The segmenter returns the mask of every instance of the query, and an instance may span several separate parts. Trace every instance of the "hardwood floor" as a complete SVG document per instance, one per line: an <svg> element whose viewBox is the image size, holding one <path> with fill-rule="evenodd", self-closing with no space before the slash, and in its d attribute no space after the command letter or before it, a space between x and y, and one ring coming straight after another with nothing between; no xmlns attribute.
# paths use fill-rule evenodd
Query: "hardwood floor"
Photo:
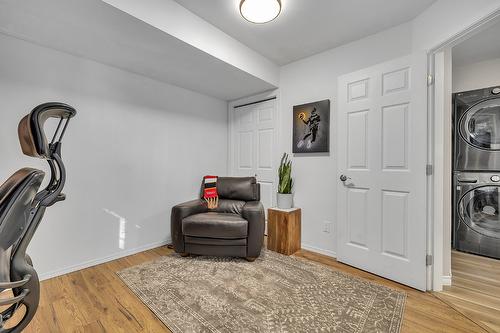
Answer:
<svg viewBox="0 0 500 333"><path fill-rule="evenodd" d="M500 332L500 260L492 259L454 251L452 253L452 286L446 287L444 292L435 295L474 321L488 332Z"/></svg>
<svg viewBox="0 0 500 333"><path fill-rule="evenodd" d="M166 332L170 332L155 316L121 281L115 274L119 270L169 254L172 250L161 247L83 270L44 281L41 285L41 301L39 310L31 324L24 332L48 332L52 333L63 332ZM412 333L441 332L461 332L465 333L486 332L484 326L469 319L468 314L452 307L431 293L420 292L340 263L331 258L307 251L301 250L296 255L327 265L334 269L343 271L378 283L405 291L408 295L402 328L402 332Z"/></svg>

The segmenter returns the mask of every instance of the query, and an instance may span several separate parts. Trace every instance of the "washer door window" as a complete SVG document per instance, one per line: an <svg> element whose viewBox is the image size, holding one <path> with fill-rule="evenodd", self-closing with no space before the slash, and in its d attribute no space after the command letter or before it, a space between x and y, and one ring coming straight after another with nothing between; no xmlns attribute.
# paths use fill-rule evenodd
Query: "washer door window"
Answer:
<svg viewBox="0 0 500 333"><path fill-rule="evenodd" d="M500 150L500 99L494 98L479 103L471 107L462 117L460 123L460 135L469 143L477 148L489 150Z"/></svg>
<svg viewBox="0 0 500 333"><path fill-rule="evenodd" d="M459 214L463 222L471 229L483 235L500 239L500 227L499 204L499 200L500 186L484 186L473 189L465 194L460 201L459 206Z"/></svg>

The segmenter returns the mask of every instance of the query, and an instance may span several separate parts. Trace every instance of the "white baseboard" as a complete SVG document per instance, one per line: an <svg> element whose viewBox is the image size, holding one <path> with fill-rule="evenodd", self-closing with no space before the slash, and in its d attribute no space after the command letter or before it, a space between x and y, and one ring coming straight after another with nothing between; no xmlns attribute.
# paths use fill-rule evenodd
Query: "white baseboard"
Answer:
<svg viewBox="0 0 500 333"><path fill-rule="evenodd" d="M94 266L114 260L141 252L158 247L163 246L170 243L171 241L170 239L166 240L148 244L134 248L121 251L115 253L107 256L87 261L59 269L44 273L39 274L40 281L45 280L62 275L80 270Z"/></svg>
<svg viewBox="0 0 500 333"><path fill-rule="evenodd" d="M334 258L336 258L336 252L329 250L323 249L313 246L302 243L301 246L301 248L309 251L318 253L324 255Z"/></svg>
<svg viewBox="0 0 500 333"><path fill-rule="evenodd" d="M442 276L442 282L443 286L451 286L452 284L452 276L450 275L448 276Z"/></svg>

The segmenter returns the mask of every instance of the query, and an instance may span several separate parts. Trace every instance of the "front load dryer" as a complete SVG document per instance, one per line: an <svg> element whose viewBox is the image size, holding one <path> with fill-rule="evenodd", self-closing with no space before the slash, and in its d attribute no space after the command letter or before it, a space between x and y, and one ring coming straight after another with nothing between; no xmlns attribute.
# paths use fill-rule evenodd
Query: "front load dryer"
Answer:
<svg viewBox="0 0 500 333"><path fill-rule="evenodd" d="M500 86L458 93L453 95L454 109L453 117L454 133L454 171L500 171Z"/></svg>

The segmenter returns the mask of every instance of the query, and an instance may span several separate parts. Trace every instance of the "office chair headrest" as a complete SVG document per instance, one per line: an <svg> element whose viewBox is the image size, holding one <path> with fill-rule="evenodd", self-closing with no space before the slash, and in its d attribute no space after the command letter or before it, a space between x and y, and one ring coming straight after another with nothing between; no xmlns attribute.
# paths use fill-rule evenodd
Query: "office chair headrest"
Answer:
<svg viewBox="0 0 500 333"><path fill-rule="evenodd" d="M57 141L61 140L65 130L68 120L76 115L76 110L67 104L55 102L48 102L40 105L36 107L20 121L18 128L18 134L22 150L25 155L46 159L51 159L51 153L48 141L44 131L44 124L48 118L59 118L60 121L51 143L54 143L57 134L64 119L67 120Z"/></svg>

